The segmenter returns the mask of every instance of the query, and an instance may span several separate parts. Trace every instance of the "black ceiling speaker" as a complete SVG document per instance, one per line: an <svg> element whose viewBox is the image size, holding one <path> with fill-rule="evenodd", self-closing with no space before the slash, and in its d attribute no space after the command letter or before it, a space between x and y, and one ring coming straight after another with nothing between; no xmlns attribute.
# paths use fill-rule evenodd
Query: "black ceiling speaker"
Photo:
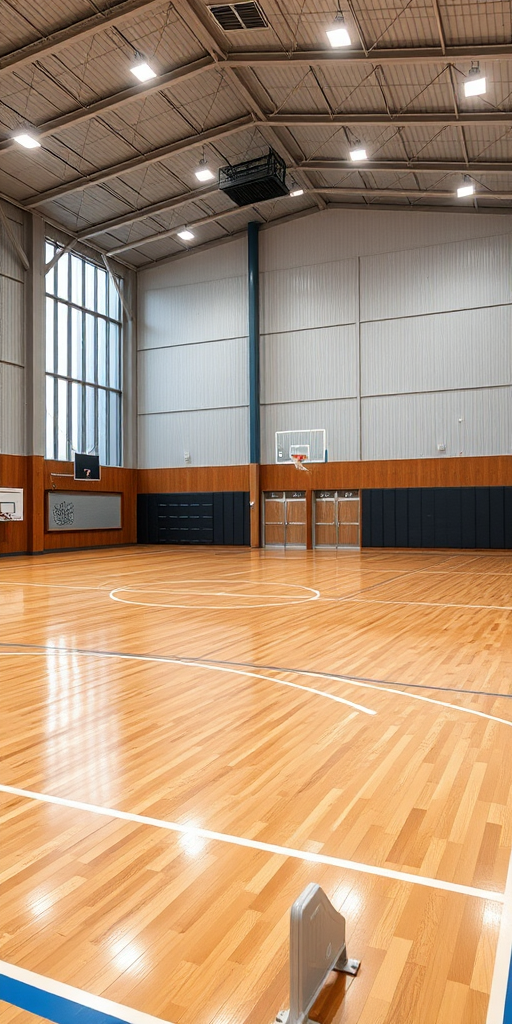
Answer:
<svg viewBox="0 0 512 1024"><path fill-rule="evenodd" d="M286 175L286 163L270 148L267 155L240 163L236 165L229 165L219 169L219 189L227 194L238 206L242 206L281 196L287 195L289 191L285 181Z"/></svg>

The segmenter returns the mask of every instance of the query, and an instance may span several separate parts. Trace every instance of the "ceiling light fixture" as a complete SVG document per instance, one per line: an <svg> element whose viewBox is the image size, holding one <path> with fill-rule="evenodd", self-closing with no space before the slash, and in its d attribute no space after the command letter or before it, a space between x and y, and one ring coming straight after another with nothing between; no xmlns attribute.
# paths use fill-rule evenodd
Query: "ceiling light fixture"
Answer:
<svg viewBox="0 0 512 1024"><path fill-rule="evenodd" d="M457 189L457 197L460 198L466 197L474 194L475 190L474 185L471 181L469 177L465 174L464 179L464 184Z"/></svg>
<svg viewBox="0 0 512 1024"><path fill-rule="evenodd" d="M141 82L145 82L157 77L156 73L145 60L141 60L130 68L131 73Z"/></svg>
<svg viewBox="0 0 512 1024"><path fill-rule="evenodd" d="M486 78L481 75L479 62L473 62L466 80L464 84L464 88L465 96L473 96L486 94Z"/></svg>
<svg viewBox="0 0 512 1024"><path fill-rule="evenodd" d="M25 148L30 149L38 148L42 145L36 138L28 133L19 133L13 136L13 138L19 144Z"/></svg>
<svg viewBox="0 0 512 1024"><path fill-rule="evenodd" d="M289 193L290 198L291 197L297 197L303 194L305 189L301 188L297 187L298 188L293 188Z"/></svg>
<svg viewBox="0 0 512 1024"><path fill-rule="evenodd" d="M186 241L192 240L194 238L194 234L188 229L185 228L185 229L178 231L178 237Z"/></svg>
<svg viewBox="0 0 512 1024"><path fill-rule="evenodd" d="M215 176L209 167L204 153L204 147L203 149L203 154L195 173L196 178L201 182L213 180Z"/></svg>
<svg viewBox="0 0 512 1024"><path fill-rule="evenodd" d="M351 160L355 162L359 161L363 161L367 159L367 152L365 148L358 148L350 151L349 155L350 155Z"/></svg>
<svg viewBox="0 0 512 1024"><path fill-rule="evenodd" d="M327 30L326 34L331 46L335 48L350 46L351 42L350 36L345 24L344 16L339 6L339 0L338 1L338 8L331 28Z"/></svg>

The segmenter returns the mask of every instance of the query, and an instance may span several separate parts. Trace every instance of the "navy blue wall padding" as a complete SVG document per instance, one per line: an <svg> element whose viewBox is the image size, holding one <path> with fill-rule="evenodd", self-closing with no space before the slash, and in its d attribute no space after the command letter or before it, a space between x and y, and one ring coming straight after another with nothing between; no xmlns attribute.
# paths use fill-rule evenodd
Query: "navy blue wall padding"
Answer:
<svg viewBox="0 0 512 1024"><path fill-rule="evenodd" d="M406 546L417 547L421 547L422 533L422 488L412 488L405 491L408 497L408 532L409 540Z"/></svg>
<svg viewBox="0 0 512 1024"><path fill-rule="evenodd" d="M373 546L384 546L383 519L383 492L380 490L374 490L372 493L372 501L370 513L371 519L371 533L372 539L370 543Z"/></svg>
<svg viewBox="0 0 512 1024"><path fill-rule="evenodd" d="M382 498L383 508L383 545L392 547L396 546L395 511L395 490L384 490Z"/></svg>
<svg viewBox="0 0 512 1024"><path fill-rule="evenodd" d="M461 548L472 548L476 547L476 496L474 487L464 487L460 489L461 493Z"/></svg>
<svg viewBox="0 0 512 1024"><path fill-rule="evenodd" d="M408 546L408 523L409 519L408 508L408 495L406 490L397 489L395 492L395 546L399 547Z"/></svg>
<svg viewBox="0 0 512 1024"><path fill-rule="evenodd" d="M421 527L422 547L435 547L435 527L434 523L435 509L434 489L422 489L421 520Z"/></svg>
<svg viewBox="0 0 512 1024"><path fill-rule="evenodd" d="M508 549L512 548L512 487L446 487L440 488L369 489L362 492L362 547L386 547Z"/></svg>
<svg viewBox="0 0 512 1024"><path fill-rule="evenodd" d="M457 548L461 547L461 501L459 488L439 488L434 491L434 527L435 547Z"/></svg>
<svg viewBox="0 0 512 1024"><path fill-rule="evenodd" d="M490 513L489 488L475 488L476 510L476 547L481 548L490 548Z"/></svg>
<svg viewBox="0 0 512 1024"><path fill-rule="evenodd" d="M489 489L489 507L490 513L489 518L490 528L490 547L501 549L504 547L504 538L505 534L504 527L504 488L500 487L493 487Z"/></svg>
<svg viewBox="0 0 512 1024"><path fill-rule="evenodd" d="M503 487L504 497L504 548L512 548L512 488L508 487Z"/></svg>
<svg viewBox="0 0 512 1024"><path fill-rule="evenodd" d="M151 494L138 494L137 535L138 543L165 544L187 544L250 545L249 512L249 492L206 492L201 493Z"/></svg>

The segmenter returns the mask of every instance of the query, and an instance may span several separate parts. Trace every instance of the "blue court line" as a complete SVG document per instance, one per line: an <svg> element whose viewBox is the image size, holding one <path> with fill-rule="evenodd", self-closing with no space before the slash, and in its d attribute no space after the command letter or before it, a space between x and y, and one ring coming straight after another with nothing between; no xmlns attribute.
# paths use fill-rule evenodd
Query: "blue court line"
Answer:
<svg viewBox="0 0 512 1024"><path fill-rule="evenodd" d="M508 981L505 1002L503 1024L512 1024L512 959L511 961L509 971Z"/></svg>
<svg viewBox="0 0 512 1024"><path fill-rule="evenodd" d="M68 999L0 974L0 999L57 1024L128 1024L123 1019L98 1010L93 1009Z"/></svg>

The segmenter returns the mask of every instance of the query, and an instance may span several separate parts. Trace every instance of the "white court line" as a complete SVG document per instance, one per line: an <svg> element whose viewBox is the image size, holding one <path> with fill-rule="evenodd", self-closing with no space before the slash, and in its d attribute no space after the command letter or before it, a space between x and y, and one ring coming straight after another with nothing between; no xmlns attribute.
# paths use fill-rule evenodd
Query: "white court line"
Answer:
<svg viewBox="0 0 512 1024"><path fill-rule="evenodd" d="M0 974L26 985L70 1001L79 1005L122 1020L130 1024L163 1024L161 1019L102 997L14 965L0 959Z"/></svg>
<svg viewBox="0 0 512 1024"><path fill-rule="evenodd" d="M359 598L355 596L350 598L323 598L323 600L352 601L359 603L375 603L392 605L411 606L420 606L450 608L474 609L493 610L512 610L512 606L500 605L470 604L463 604L447 602L407 601L379 599ZM385 582L381 586L385 585Z"/></svg>
<svg viewBox="0 0 512 1024"><path fill-rule="evenodd" d="M116 602L137 607L153 607L163 609L170 608L191 610L242 610L233 605L224 605L219 606L206 604L198 605L171 603L161 603L125 600L121 597L115 596L123 592L136 592L130 587L118 587L110 591L109 597ZM260 608L291 607L312 602L320 598L320 592L312 588L280 583L272 584L266 581L265 585L270 585L299 588L309 592L314 596L301 599L289 594L288 599L283 593L277 597L284 597L285 601L276 600L268 604L259 602L251 605L245 604L243 609ZM239 595L212 591L204 595L212 598L226 596L236 600ZM185 583L189 582L193 584L211 581L194 581L178 580L177 583ZM193 598L195 591L189 591ZM217 579L217 583L222 581Z"/></svg>
<svg viewBox="0 0 512 1024"><path fill-rule="evenodd" d="M69 657L80 656L102 658L111 658L171 664L179 666L197 667L205 670L221 672L268 681L275 684L304 691L347 706L371 716L378 714L373 710L344 698L307 686L245 670L179 659L174 659L162 657L136 656L96 652L78 651L70 653L65 650L54 649L50 651L0 651L0 657L58 657L62 655ZM300 675L303 673L295 672L290 674Z"/></svg>
<svg viewBox="0 0 512 1024"><path fill-rule="evenodd" d="M512 855L509 864L504 896L504 905L502 911L500 927L495 958L493 975L487 1013L486 1024L498 1024L503 1021L505 1006L509 973L511 966L512 942Z"/></svg>
<svg viewBox="0 0 512 1024"><path fill-rule="evenodd" d="M50 795L0 784L0 792L30 800L53 804L139 824L147 825L182 834L196 836L232 845L309 862L347 869L375 876L382 877L473 897L503 903L505 898L503 893L394 870L354 861L268 843L188 825L155 818Z"/></svg>
<svg viewBox="0 0 512 1024"><path fill-rule="evenodd" d="M83 651L63 648L54 648L50 650L38 651L0 651L0 657L19 656L59 656L63 654L67 656L82 656L99 658L156 662L203 668L243 675L265 680L316 694L340 703L344 703L368 714L376 713L362 706L319 690L260 674L213 664L208 662L162 656L135 655L112 652ZM410 699L482 718L512 727L512 721L459 705L400 690L385 684L378 684L355 680L339 675L331 675L326 672L316 672L308 670L277 670L310 678L325 679L358 688L368 689L383 693L391 693L406 699ZM480 695L485 697L486 693Z"/></svg>

